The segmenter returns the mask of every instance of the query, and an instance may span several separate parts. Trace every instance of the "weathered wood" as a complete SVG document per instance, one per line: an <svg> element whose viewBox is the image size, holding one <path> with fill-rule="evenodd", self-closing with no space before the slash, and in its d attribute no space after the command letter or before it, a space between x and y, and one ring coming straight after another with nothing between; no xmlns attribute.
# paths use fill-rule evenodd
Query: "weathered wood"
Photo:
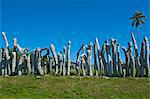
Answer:
<svg viewBox="0 0 150 99"><path fill-rule="evenodd" d="M146 66L145 54L144 50L145 52L145 42L143 40L142 42L140 56L140 60L141 66L140 70L141 76L142 78L144 75L144 69Z"/></svg>
<svg viewBox="0 0 150 99"><path fill-rule="evenodd" d="M62 73L62 69L63 65L62 67L63 63L62 64L63 60L62 53L60 51L58 54L58 59L59 71L60 76Z"/></svg>
<svg viewBox="0 0 150 99"><path fill-rule="evenodd" d="M68 41L67 54L67 75L70 75L70 66L71 62L70 57L70 53L71 41Z"/></svg>
<svg viewBox="0 0 150 99"><path fill-rule="evenodd" d="M129 65L129 75L128 73L129 77L131 75L133 77L135 77L136 74L135 61L134 57L132 53L132 42L129 42L128 45L128 52L130 60Z"/></svg>
<svg viewBox="0 0 150 99"><path fill-rule="evenodd" d="M85 45L83 44L80 48L77 53L76 62L76 68L77 74L80 74L80 57L81 51L85 50Z"/></svg>
<svg viewBox="0 0 150 99"><path fill-rule="evenodd" d="M12 74L14 75L15 74L16 62L16 52L12 52Z"/></svg>
<svg viewBox="0 0 150 99"><path fill-rule="evenodd" d="M2 34L5 44L6 48L4 50L5 58L4 62L5 60L4 67L4 75L6 76L11 74L10 65L10 59L9 50L9 46L7 38L5 32L2 32Z"/></svg>
<svg viewBox="0 0 150 99"><path fill-rule="evenodd" d="M116 47L117 41L113 38L109 39L111 40L112 51L112 55L113 69L113 73L116 78L117 75L117 70L116 66L117 68L116 63Z"/></svg>
<svg viewBox="0 0 150 99"><path fill-rule="evenodd" d="M0 47L0 74L1 76L2 68L2 49Z"/></svg>
<svg viewBox="0 0 150 99"><path fill-rule="evenodd" d="M135 54L135 60L136 72L136 76L140 76L140 68L141 66L138 54L138 49L135 38L133 33L131 33L132 40L134 45L134 48L135 52L134 50Z"/></svg>
<svg viewBox="0 0 150 99"><path fill-rule="evenodd" d="M8 41L6 35L5 31L4 33L3 31L2 34L6 47L7 48L9 46Z"/></svg>
<svg viewBox="0 0 150 99"><path fill-rule="evenodd" d="M98 40L98 38L96 38L95 42L97 46L98 54L99 68L100 72L100 76L103 76L104 65L103 61L105 61L105 59L103 60L101 56L101 54L104 54L103 52L104 48L105 47L102 47L102 51L100 51L100 46ZM103 56L104 59L104 55ZM106 72L107 72L107 71L106 70ZM101 53L101 52L102 52L102 53Z"/></svg>
<svg viewBox="0 0 150 99"><path fill-rule="evenodd" d="M85 70L84 67L85 62L84 57L83 55L81 58L81 63L82 75L85 76L86 76Z"/></svg>
<svg viewBox="0 0 150 99"><path fill-rule="evenodd" d="M124 46L122 46L123 52L124 50L125 58L125 68L126 72L127 73L123 72L126 77L129 76L129 67L130 59L129 54L127 50Z"/></svg>
<svg viewBox="0 0 150 99"><path fill-rule="evenodd" d="M32 52L32 74L37 74L37 65L36 54L36 50L35 48Z"/></svg>
<svg viewBox="0 0 150 99"><path fill-rule="evenodd" d="M55 67L55 75L59 74L58 73L58 61L57 56L54 45L52 44L51 43L50 48L54 59Z"/></svg>
<svg viewBox="0 0 150 99"><path fill-rule="evenodd" d="M41 66L41 50L38 46L37 51L37 69L40 75L44 75L44 72Z"/></svg>
<svg viewBox="0 0 150 99"><path fill-rule="evenodd" d="M108 76L110 76L111 78L112 74L112 60L110 54L110 50L111 46L109 45L108 41L105 41L106 49L107 63L107 71L108 69L107 73L108 71Z"/></svg>
<svg viewBox="0 0 150 99"><path fill-rule="evenodd" d="M121 77L122 75L123 70L122 67L123 61L122 63L120 51L120 46L121 45L117 44L117 56L118 68L118 76Z"/></svg>
<svg viewBox="0 0 150 99"><path fill-rule="evenodd" d="M128 42L128 47L127 52L129 56L129 67L125 68L127 69L127 75L130 76L131 76L132 72L131 74L131 69L133 66L132 62L133 63L131 60L132 58L132 42Z"/></svg>
<svg viewBox="0 0 150 99"><path fill-rule="evenodd" d="M104 46L103 44L100 54L104 67L104 76L108 76L107 70L108 71L107 69L106 62L104 54L105 54L105 50L106 46L104 42ZM99 56L99 58L100 58L100 57Z"/></svg>
<svg viewBox="0 0 150 99"><path fill-rule="evenodd" d="M66 61L67 63L66 56L66 47L64 45L63 50L63 76L66 75Z"/></svg>
<svg viewBox="0 0 150 99"><path fill-rule="evenodd" d="M96 42L95 40L94 49L94 65L95 71L95 75L98 76L98 68L97 55L97 47Z"/></svg>
<svg viewBox="0 0 150 99"><path fill-rule="evenodd" d="M149 46L148 38L146 37L144 37L145 45L145 53L146 67L146 74L149 78L150 76L150 63L149 50L150 47Z"/></svg>
<svg viewBox="0 0 150 99"><path fill-rule="evenodd" d="M28 54L26 58L27 58L26 61L27 59L27 63L28 75L32 74L31 73L31 63L30 58L30 54Z"/></svg>
<svg viewBox="0 0 150 99"><path fill-rule="evenodd" d="M92 42L90 42L89 47L88 51L87 49L87 54L88 66L88 72L89 76L93 76L92 69L92 46L93 46Z"/></svg>

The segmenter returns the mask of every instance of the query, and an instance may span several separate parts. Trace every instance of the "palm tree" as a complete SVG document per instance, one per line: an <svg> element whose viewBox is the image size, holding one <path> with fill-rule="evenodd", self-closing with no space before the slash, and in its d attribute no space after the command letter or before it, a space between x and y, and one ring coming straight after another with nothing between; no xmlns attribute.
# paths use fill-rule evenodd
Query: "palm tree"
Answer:
<svg viewBox="0 0 150 99"><path fill-rule="evenodd" d="M136 11L132 17L130 17L130 20L132 20L132 27L134 27L135 26L137 30L138 34L138 47L140 47L140 34L138 30L138 27L142 24L144 24L144 20L143 20L145 17L146 16L142 13L138 11L137 12Z"/></svg>

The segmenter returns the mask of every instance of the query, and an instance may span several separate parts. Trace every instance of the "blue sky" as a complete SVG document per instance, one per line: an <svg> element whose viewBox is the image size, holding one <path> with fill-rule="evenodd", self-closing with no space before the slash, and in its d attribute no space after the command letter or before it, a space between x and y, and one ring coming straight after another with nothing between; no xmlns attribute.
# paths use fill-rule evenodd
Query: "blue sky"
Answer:
<svg viewBox="0 0 150 99"><path fill-rule="evenodd" d="M57 51L62 51L63 46L68 44L67 43L69 39L72 42L71 47L71 57L75 57L77 51L82 44L87 44L91 41L92 43L97 36L99 40L101 46L105 40L109 40L111 36L112 37L118 40L119 44L127 46L127 42L131 40L130 33L136 29L131 27L131 22L129 18L136 10L143 12L146 16L150 16L149 10L150 0L0 0L0 31L6 31L10 47L12 46L12 38L17 36L19 44L23 47L28 47L32 50L37 47L49 47L52 42L55 46ZM142 40L144 36L148 36L150 32L149 30L150 26L147 18L145 24L140 27L140 39ZM1 44L0 46L4 46L4 43L2 37L0 37Z"/></svg>

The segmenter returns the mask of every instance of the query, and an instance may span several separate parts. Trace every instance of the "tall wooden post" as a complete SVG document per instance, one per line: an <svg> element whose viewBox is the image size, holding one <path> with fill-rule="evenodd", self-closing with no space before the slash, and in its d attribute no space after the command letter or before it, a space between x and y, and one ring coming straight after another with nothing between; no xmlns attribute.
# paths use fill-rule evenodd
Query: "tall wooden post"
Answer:
<svg viewBox="0 0 150 99"><path fill-rule="evenodd" d="M66 75L66 61L67 63L66 56L66 47L64 45L63 50L63 76Z"/></svg>
<svg viewBox="0 0 150 99"><path fill-rule="evenodd" d="M84 57L83 55L81 58L81 63L82 75L85 76L86 76L85 70L84 67L85 62Z"/></svg>
<svg viewBox="0 0 150 99"><path fill-rule="evenodd" d="M141 70L140 68L141 72L139 73L141 73L141 77L145 76L144 75L144 68L146 67L145 54L145 43L146 42L142 41L141 49L140 56Z"/></svg>
<svg viewBox="0 0 150 99"><path fill-rule="evenodd" d="M62 73L62 66L63 68L62 64L63 65L62 61L63 63L62 54L60 51L58 54L58 59L59 71L60 76Z"/></svg>
<svg viewBox="0 0 150 99"><path fill-rule="evenodd" d="M54 45L52 44L51 43L50 48L54 59L55 67L55 73L57 76L58 72L58 61L57 56Z"/></svg>
<svg viewBox="0 0 150 99"><path fill-rule="evenodd" d="M37 48L37 68L39 72L40 75L44 75L44 72L41 66L41 49L39 48Z"/></svg>
<svg viewBox="0 0 150 99"><path fill-rule="evenodd" d="M120 46L121 45L117 44L117 56L118 68L118 76L121 77L122 75L122 70L123 72L122 65L123 63L121 59L120 50Z"/></svg>
<svg viewBox="0 0 150 99"><path fill-rule="evenodd" d="M146 69L147 73L145 73L149 76L147 77L150 77L150 64L149 51L149 47L150 49L148 39L147 37L144 37L145 45L145 53L146 65Z"/></svg>
<svg viewBox="0 0 150 99"><path fill-rule="evenodd" d="M95 40L94 49L94 65L95 71L95 75L98 76L98 68L97 55L97 47L96 42Z"/></svg>
<svg viewBox="0 0 150 99"><path fill-rule="evenodd" d="M16 52L12 52L12 74L15 75L16 62Z"/></svg>
<svg viewBox="0 0 150 99"><path fill-rule="evenodd" d="M117 70L116 66L117 68L116 63L116 43L117 41L115 39L111 38L110 41L111 39L112 51L112 55L113 67L113 73L116 78L117 75Z"/></svg>
<svg viewBox="0 0 150 99"><path fill-rule="evenodd" d="M70 75L70 63L71 65L70 58L70 53L71 41L68 41L67 56L67 75Z"/></svg>
<svg viewBox="0 0 150 99"><path fill-rule="evenodd" d="M130 59L127 49L123 46L122 45L123 52L124 50L125 58L125 66L126 72L124 72L122 73L126 76L129 76L129 65Z"/></svg>
<svg viewBox="0 0 150 99"><path fill-rule="evenodd" d="M141 66L138 54L138 49L135 38L133 33L131 33L132 40L134 45L135 55L135 60L136 72L136 76L140 76L140 68Z"/></svg>
<svg viewBox="0 0 150 99"><path fill-rule="evenodd" d="M104 67L104 76L108 76L107 70L108 71L107 69L105 56L104 55L106 46L104 42L104 46L103 44L100 54ZM100 58L100 57L99 56L99 58Z"/></svg>
<svg viewBox="0 0 150 99"><path fill-rule="evenodd" d="M108 69L107 73L108 71L108 76L110 76L111 78L112 74L112 60L110 54L110 48L111 48L108 42L109 41L105 41L106 49L107 63L107 71Z"/></svg>

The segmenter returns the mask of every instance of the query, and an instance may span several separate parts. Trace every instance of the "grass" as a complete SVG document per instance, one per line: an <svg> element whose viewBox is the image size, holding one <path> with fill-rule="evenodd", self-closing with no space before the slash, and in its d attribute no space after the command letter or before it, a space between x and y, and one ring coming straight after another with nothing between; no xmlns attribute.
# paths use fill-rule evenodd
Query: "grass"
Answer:
<svg viewBox="0 0 150 99"><path fill-rule="evenodd" d="M23 76L21 77L0 77L0 99L13 99L20 98L32 98L37 99L42 98L40 99L47 98L106 98L104 99L109 98L121 99L119 98L126 99L150 99L150 79L146 78L110 78L90 77L84 77L72 76L68 77L58 76L45 76L38 78L33 77L35 76Z"/></svg>

